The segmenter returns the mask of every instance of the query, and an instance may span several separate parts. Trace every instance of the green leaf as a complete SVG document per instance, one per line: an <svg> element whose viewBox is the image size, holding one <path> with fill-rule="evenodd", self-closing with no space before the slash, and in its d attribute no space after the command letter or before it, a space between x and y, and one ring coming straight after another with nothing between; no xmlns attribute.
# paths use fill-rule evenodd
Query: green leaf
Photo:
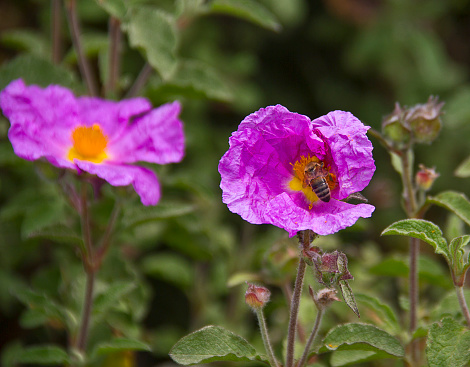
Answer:
<svg viewBox="0 0 470 367"><path fill-rule="evenodd" d="M401 259L392 258L388 258L375 265L368 270L375 275L397 277L408 277L409 273L409 269L408 265L405 260Z"/></svg>
<svg viewBox="0 0 470 367"><path fill-rule="evenodd" d="M441 298L440 302L437 306L431 313L431 320L439 320L443 317L449 315L456 319L462 318L462 311L455 290L452 290L445 296ZM464 296L466 300L467 304L470 304L470 290L464 290Z"/></svg>
<svg viewBox="0 0 470 367"><path fill-rule="evenodd" d="M458 216L470 226L470 203L464 194L452 191L443 192L436 196L427 198L427 202L428 202L444 207L454 213Z"/></svg>
<svg viewBox="0 0 470 367"><path fill-rule="evenodd" d="M132 282L125 282L121 281L119 282L115 282L110 286L102 293L96 296L93 305L93 315L104 315L112 308L119 304L120 301L133 290L136 288L136 284Z"/></svg>
<svg viewBox="0 0 470 367"><path fill-rule="evenodd" d="M454 173L455 175L456 176L462 178L466 178L470 177L470 156L464 160L456 169Z"/></svg>
<svg viewBox="0 0 470 367"><path fill-rule="evenodd" d="M221 101L231 101L233 98L230 88L224 82L223 78L215 68L208 64L197 60L185 60L180 62L177 70L169 83L164 85L160 88L163 92L175 94L180 93L184 95L187 94L193 97L201 97Z"/></svg>
<svg viewBox="0 0 470 367"><path fill-rule="evenodd" d="M141 6L134 7L129 10L125 27L128 33L131 46L142 51L145 57L151 66L157 70L164 80L170 79L176 69L177 63L175 52L177 44L177 38L175 20L168 14L156 8L150 7Z"/></svg>
<svg viewBox="0 0 470 367"><path fill-rule="evenodd" d="M332 366L341 366L349 364L363 362L377 359L392 358L400 358L404 356L404 349L398 340L386 332L372 325L366 324L353 323L338 326L334 328L328 333L323 342L326 347L321 349L321 351L331 350L335 351L331 360Z"/></svg>
<svg viewBox="0 0 470 367"><path fill-rule="evenodd" d="M470 360L470 330L460 324L448 316L439 322L432 325L429 331L428 335L426 351L429 367L435 367L448 366L457 367L466 365Z"/></svg>
<svg viewBox="0 0 470 367"><path fill-rule="evenodd" d="M116 18L121 19L124 17L127 10L126 6L126 2L123 0L95 0L96 4L101 7L110 15L116 17Z"/></svg>
<svg viewBox="0 0 470 367"><path fill-rule="evenodd" d="M9 62L2 65L0 69L0 89L2 89L12 81L19 78L23 79L26 84L36 84L40 86L45 87L51 84L57 84L71 88L78 88L78 83L73 73L59 65L55 65L48 61L32 55L20 55Z"/></svg>
<svg viewBox="0 0 470 367"><path fill-rule="evenodd" d="M210 12L229 14L254 23L268 29L275 31L280 31L282 27L281 26L274 15L265 7L256 1L252 0L213 0L210 6Z"/></svg>
<svg viewBox="0 0 470 367"><path fill-rule="evenodd" d="M343 298L345 302L357 316L358 317L360 317L360 314L351 288L348 282L344 280L340 280L339 283Z"/></svg>
<svg viewBox="0 0 470 367"><path fill-rule="evenodd" d="M169 354L172 359L179 364L188 365L218 361L242 361L265 360L257 354L255 348L251 345L243 338L219 326L207 326L197 331L192 333L181 339L174 345Z"/></svg>
<svg viewBox="0 0 470 367"><path fill-rule="evenodd" d="M140 205L126 211L123 216L122 222L125 227L130 227L147 222L171 218L189 214L195 210L195 206L191 204L175 202L162 202L155 206L150 206L144 207Z"/></svg>
<svg viewBox="0 0 470 367"><path fill-rule="evenodd" d="M53 345L42 345L38 346L34 346L21 349L19 353L15 357L16 363L29 363L33 364L56 365L70 363L68 355L65 350L57 346Z"/></svg>
<svg viewBox="0 0 470 367"><path fill-rule="evenodd" d="M59 224L52 226L30 231L27 238L42 238L52 240L56 242L75 245L80 247L83 243L81 236L68 227L62 224Z"/></svg>
<svg viewBox="0 0 470 367"><path fill-rule="evenodd" d="M194 274L192 264L179 255L172 253L158 253L160 254L147 256L143 259L141 267L145 274L173 283L182 289L188 289L193 284Z"/></svg>
<svg viewBox="0 0 470 367"><path fill-rule="evenodd" d="M454 238L449 245L449 250L451 257L452 262L452 266L456 275L459 276L469 267L468 258L464 258L465 251L464 248L470 241L470 235L465 235L460 237Z"/></svg>
<svg viewBox="0 0 470 367"><path fill-rule="evenodd" d="M151 349L149 345L141 341L135 339L121 338L115 338L110 341L98 344L92 354L96 356L110 354L122 351L131 350L150 351Z"/></svg>
<svg viewBox="0 0 470 367"><path fill-rule="evenodd" d="M21 29L17 30L5 30L1 36L1 43L6 46L18 50L25 51L27 52L43 58L49 57L50 53L50 49L47 40L40 33Z"/></svg>
<svg viewBox="0 0 470 367"><path fill-rule="evenodd" d="M49 320L53 320L57 322L64 323L68 320L66 316L66 310L55 302L52 298L46 294L42 294L29 289L16 289L12 290L17 298L24 304L34 311L36 315L41 314ZM24 316L27 318L32 316Z"/></svg>
<svg viewBox="0 0 470 367"><path fill-rule="evenodd" d="M356 301L363 306L362 309L366 308L366 311L363 310L363 316L367 317L377 323L380 327L393 334L398 334L401 328L396 315L392 308L378 299L374 297L364 294L355 294Z"/></svg>
<svg viewBox="0 0 470 367"><path fill-rule="evenodd" d="M393 223L383 231L381 235L401 235L408 236L420 239L426 242L435 248L436 253L444 255L449 262L450 257L447 246L447 242L443 236L439 227L433 223L425 220L415 219L406 219Z"/></svg>

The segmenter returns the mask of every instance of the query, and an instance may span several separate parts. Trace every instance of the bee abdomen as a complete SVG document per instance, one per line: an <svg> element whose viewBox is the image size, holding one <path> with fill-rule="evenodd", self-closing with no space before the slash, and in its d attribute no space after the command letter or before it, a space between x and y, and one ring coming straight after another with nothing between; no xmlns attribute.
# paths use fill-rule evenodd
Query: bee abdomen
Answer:
<svg viewBox="0 0 470 367"><path fill-rule="evenodd" d="M329 202L331 197L330 194L330 190L328 185L326 181L323 177L318 177L316 178L311 180L310 184L312 189L319 199L324 202Z"/></svg>

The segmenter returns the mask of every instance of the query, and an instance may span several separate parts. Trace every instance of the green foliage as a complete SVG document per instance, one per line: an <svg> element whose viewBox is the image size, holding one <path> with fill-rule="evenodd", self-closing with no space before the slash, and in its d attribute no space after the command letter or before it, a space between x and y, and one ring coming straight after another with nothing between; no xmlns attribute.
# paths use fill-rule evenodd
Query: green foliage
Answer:
<svg viewBox="0 0 470 367"><path fill-rule="evenodd" d="M323 341L324 346L320 351L330 350L334 351L331 361L333 366L341 366L368 361L387 358L399 358L404 356L404 348L396 338L384 331L372 325L358 324L347 324L338 326L334 328L328 333Z"/></svg>
<svg viewBox="0 0 470 367"><path fill-rule="evenodd" d="M464 194L452 191L446 191L434 196L430 197L426 200L433 204L441 206L454 213L458 216L470 226L470 203Z"/></svg>
<svg viewBox="0 0 470 367"><path fill-rule="evenodd" d="M175 345L170 352L170 356L175 362L185 365L189 365L219 361L236 361L265 360L265 358L257 354L256 350L243 338L219 326L208 326L186 336Z"/></svg>
<svg viewBox="0 0 470 367"><path fill-rule="evenodd" d="M14 352L10 354L7 366L19 363L29 364L50 365L62 365L68 363L70 363L70 359L66 351L63 349L54 345L38 345L31 347L23 347L15 348Z"/></svg>
<svg viewBox="0 0 470 367"><path fill-rule="evenodd" d="M439 322L433 324L430 329L427 342L426 353L430 367L445 366L453 366L458 367L466 365L470 360L470 353L468 346L470 343L470 332L467 327L462 326L456 321L450 317L446 317Z"/></svg>

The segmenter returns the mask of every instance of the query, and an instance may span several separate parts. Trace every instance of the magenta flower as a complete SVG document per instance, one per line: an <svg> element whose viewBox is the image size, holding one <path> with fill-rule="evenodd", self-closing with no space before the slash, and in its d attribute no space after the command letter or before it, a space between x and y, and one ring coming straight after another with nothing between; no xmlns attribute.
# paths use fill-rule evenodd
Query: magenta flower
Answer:
<svg viewBox="0 0 470 367"><path fill-rule="evenodd" d="M44 157L52 164L58 167L84 171L98 176L114 186L124 186L132 184L144 205L155 205L160 197L160 188L158 179L152 170L131 164L140 161L162 164L180 162L184 154L184 137L181 122L178 117L181 108L179 103L175 102L153 109L149 101L143 98L136 98L116 102L93 97L75 97L71 91L61 86L51 85L44 89L37 86L26 86L22 80L16 80L9 84L0 94L0 107L11 123L8 135L15 152L19 157L29 160L34 160Z"/></svg>
<svg viewBox="0 0 470 367"><path fill-rule="evenodd" d="M371 205L365 204L354 205L341 201L353 193L363 190L369 182L375 170L371 144L366 135L368 128L349 112L335 111L312 121L306 116L291 112L281 105L261 109L245 118L229 140L230 148L220 160L219 169L222 178L220 186L223 191L223 201L231 211L238 214L244 219L253 224L272 224L288 231L291 237L301 230L309 229L321 235L331 234L354 224L359 217L370 217L375 208ZM317 186L308 171L313 164L320 168L316 171L323 179L320 196L324 199L320 201L311 186ZM331 200L324 198L326 185L330 191Z"/></svg>

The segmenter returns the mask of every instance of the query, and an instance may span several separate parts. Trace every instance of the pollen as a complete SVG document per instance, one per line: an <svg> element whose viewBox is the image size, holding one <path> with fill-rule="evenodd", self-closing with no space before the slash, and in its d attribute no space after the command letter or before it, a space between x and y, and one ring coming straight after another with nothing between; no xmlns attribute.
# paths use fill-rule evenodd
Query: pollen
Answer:
<svg viewBox="0 0 470 367"><path fill-rule="evenodd" d="M78 126L73 130L71 138L73 142L73 147L69 150L68 159L72 160L75 158L90 161L95 163L99 163L105 159L107 155L105 150L107 146L108 140L107 136L103 132L98 124L94 124L90 127L86 126Z"/></svg>
<svg viewBox="0 0 470 367"><path fill-rule="evenodd" d="M321 162L316 156L312 156L308 155L308 157L302 156L294 163L290 163L292 167L293 172L293 176L294 176L288 185L291 190L296 191L302 191L306 199L309 203L309 210L313 209L313 203L319 200L317 196L310 186L305 183L305 169L308 163L313 162ZM331 173L331 167L327 165L326 168L329 174L325 178L330 189L330 190L334 189L337 185L336 178L335 174Z"/></svg>

